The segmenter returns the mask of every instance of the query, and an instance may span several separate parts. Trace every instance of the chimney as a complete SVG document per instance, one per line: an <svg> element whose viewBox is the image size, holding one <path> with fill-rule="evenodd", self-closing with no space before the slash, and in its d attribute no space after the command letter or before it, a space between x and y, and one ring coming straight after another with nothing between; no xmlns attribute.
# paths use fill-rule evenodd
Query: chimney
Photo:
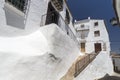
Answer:
<svg viewBox="0 0 120 80"><path fill-rule="evenodd" d="M77 22L77 20L73 21L76 22Z"/></svg>
<svg viewBox="0 0 120 80"><path fill-rule="evenodd" d="M88 17L89 20L92 18Z"/></svg>

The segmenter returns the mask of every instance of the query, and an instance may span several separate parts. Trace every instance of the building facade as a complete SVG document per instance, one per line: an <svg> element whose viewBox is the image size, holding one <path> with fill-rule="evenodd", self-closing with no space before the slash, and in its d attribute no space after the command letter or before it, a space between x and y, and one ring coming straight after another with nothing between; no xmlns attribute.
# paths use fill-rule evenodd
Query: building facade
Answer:
<svg viewBox="0 0 120 80"><path fill-rule="evenodd" d="M8 64L7 69L4 65L0 65L4 67L0 69L4 70L0 72L1 75L4 75L4 72L6 72L5 74L9 76L1 76L0 79L4 80L8 80L6 78L9 80L17 79L18 80L36 80L34 79L39 80L39 79L44 80L60 80L68 70L74 62L81 54L79 49L77 45L75 44L77 43L76 36L76 32L73 26L73 19L65 0L0 0L0 19L2 19L0 22L0 50L0 54L2 58L4 55L4 61L8 60L8 62L4 62L6 67ZM30 58L35 58L34 62L30 65L28 66L33 68L31 69L27 67L21 68L17 68L20 66L26 66L27 64L18 64L23 62L27 63L32 62L33 59ZM10 65L9 65L9 61L14 62ZM14 67L14 71L9 73L10 72ZM47 74L46 76L46 73L55 73L53 74ZM11 60L11 58L12 54L13 56ZM3 61L1 57L0 60ZM12 76L12 75L16 75L17 76ZM39 60L35 59L39 58ZM31 75L28 73L32 73ZM15 58L17 59L12 59ZM11 76L8 75L10 74Z"/></svg>
<svg viewBox="0 0 120 80"><path fill-rule="evenodd" d="M75 30L73 26L73 18L71 14L67 5L66 0L1 0L0 3L0 18L3 20L0 23L1 30L0 31L0 32L4 32L6 34L1 34L5 36L11 35L9 36L16 36L17 34L17 32L19 32L18 34L20 35L19 33L29 33L33 32L39 28L41 26L43 26L54 23L61 27L64 32L68 34L73 36L73 33L75 36ZM69 26L69 30L68 28Z"/></svg>
<svg viewBox="0 0 120 80"><path fill-rule="evenodd" d="M0 19L2 19L0 22L0 52L3 53L0 59L5 62L3 65L1 61L2 68L0 68L1 72L0 73L2 75L7 75L5 76L1 76L0 79L5 80L11 80L15 79L20 80L40 80L38 79L45 80L73 80L74 78L76 62L77 57L80 60L79 56L83 56L81 52L86 53L90 53L94 51L97 52L103 50L110 51L109 39L107 31L103 20L83 20L75 22L75 26L74 28L73 22L73 18L66 3L66 0L0 0ZM8 65L9 61L13 61L11 65ZM79 46L78 42L78 40L81 46L79 50ZM47 74L46 76L46 73L54 73L52 74ZM15 55L16 56L11 57L11 55ZM7 57L6 54L7 54L9 55ZM4 57L2 56L4 55L6 56ZM88 61L88 57L86 61ZM17 58L15 59L12 58ZM30 64L29 66L27 65ZM31 75L29 74L32 73Z"/></svg>
<svg viewBox="0 0 120 80"><path fill-rule="evenodd" d="M94 52L105 51L110 52L110 46L109 37L105 24L104 20L98 20L88 19L84 19L86 20L76 21L74 25L75 25L76 32L77 36L77 40L78 40L80 44L80 48L81 52L86 53L90 53Z"/></svg>

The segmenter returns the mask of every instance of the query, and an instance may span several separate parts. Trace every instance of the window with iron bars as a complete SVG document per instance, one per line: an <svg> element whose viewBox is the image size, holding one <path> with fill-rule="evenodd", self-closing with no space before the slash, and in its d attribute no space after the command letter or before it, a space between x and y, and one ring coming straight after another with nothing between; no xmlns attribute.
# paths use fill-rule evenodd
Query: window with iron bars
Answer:
<svg viewBox="0 0 120 80"><path fill-rule="evenodd" d="M28 0L6 0L4 1L10 4L19 10L25 13L27 8L28 2Z"/></svg>
<svg viewBox="0 0 120 80"><path fill-rule="evenodd" d="M58 10L61 11L63 10L63 0L51 0L51 1Z"/></svg>

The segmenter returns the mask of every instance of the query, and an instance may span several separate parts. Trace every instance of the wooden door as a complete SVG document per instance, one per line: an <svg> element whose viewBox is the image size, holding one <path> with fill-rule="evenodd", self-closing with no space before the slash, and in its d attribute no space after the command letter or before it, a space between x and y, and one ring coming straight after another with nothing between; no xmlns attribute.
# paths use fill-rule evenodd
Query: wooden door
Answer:
<svg viewBox="0 0 120 80"><path fill-rule="evenodd" d="M81 52L85 52L85 43L81 43Z"/></svg>
<svg viewBox="0 0 120 80"><path fill-rule="evenodd" d="M101 47L101 43L95 43L95 51L96 53L101 51L102 50Z"/></svg>

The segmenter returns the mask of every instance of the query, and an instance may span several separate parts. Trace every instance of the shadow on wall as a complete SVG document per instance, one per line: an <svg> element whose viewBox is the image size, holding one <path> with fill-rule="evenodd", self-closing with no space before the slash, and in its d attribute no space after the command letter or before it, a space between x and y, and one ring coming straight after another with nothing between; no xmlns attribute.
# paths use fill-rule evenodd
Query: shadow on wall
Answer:
<svg viewBox="0 0 120 80"><path fill-rule="evenodd" d="M9 5L5 5L4 8L6 19L6 24L10 26L16 27L17 28L24 29L25 27L25 19L24 15L19 15L21 14L17 13L18 12L13 9L12 8L12 7L7 6ZM21 13L22 13L22 12L21 11ZM24 14L24 13L23 12L23 14Z"/></svg>

